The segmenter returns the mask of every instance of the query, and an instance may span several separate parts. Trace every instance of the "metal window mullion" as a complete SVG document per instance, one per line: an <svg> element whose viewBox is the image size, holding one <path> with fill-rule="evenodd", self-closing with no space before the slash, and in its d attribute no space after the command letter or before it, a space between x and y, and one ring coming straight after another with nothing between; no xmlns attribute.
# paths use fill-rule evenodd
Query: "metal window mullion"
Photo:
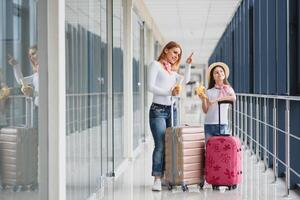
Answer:
<svg viewBox="0 0 300 200"><path fill-rule="evenodd" d="M290 107L290 101L288 100L286 100L285 121L285 132L286 130L285 139L285 153L286 171L285 181L286 183L286 196L289 196L290 184L290 117L289 113Z"/></svg>
<svg viewBox="0 0 300 200"><path fill-rule="evenodd" d="M259 156L259 122L260 121L256 120L256 143L257 141L256 146L256 153L257 161L258 163L260 159ZM256 119L259 119L259 102L258 104L259 99L260 98L256 97Z"/></svg>
<svg viewBox="0 0 300 200"><path fill-rule="evenodd" d="M237 115L237 119L236 120L237 124L237 128L238 128L236 133L237 137L241 138L240 137L240 131L239 126L240 128L240 122L239 124L240 120L239 121L240 117L240 106L239 108L240 101L240 97L241 99L240 95L237 99L238 99L237 104L237 112L238 110Z"/></svg>
<svg viewBox="0 0 300 200"><path fill-rule="evenodd" d="M265 171L266 171L268 167L267 160L267 124L266 126L267 122L267 111L266 98L262 99L264 100L264 148L266 148L262 151L264 151L264 161Z"/></svg>
<svg viewBox="0 0 300 200"><path fill-rule="evenodd" d="M245 129L244 127L245 133L244 133L245 135L244 140L245 148L247 148L248 142L247 144L248 139L248 135L247 137L248 131L248 116L247 118L248 114L248 108L247 110L248 106L248 99L249 98L245 97L244 106L244 110L246 114L244 117L244 123Z"/></svg>
<svg viewBox="0 0 300 200"><path fill-rule="evenodd" d="M250 139L250 151L252 155L254 153L253 146L253 97L250 97L250 136L251 134Z"/></svg>
<svg viewBox="0 0 300 200"><path fill-rule="evenodd" d="M244 140L244 135L245 137L244 129L244 125L243 121L244 117L243 112L244 114L243 105L244 100L243 102L243 96L241 96L240 99L241 99L240 104L241 113L240 111L241 114L240 119L241 136L241 140L243 144Z"/></svg>
<svg viewBox="0 0 300 200"><path fill-rule="evenodd" d="M273 166L274 178L274 182L278 181L277 180L278 174L278 167L277 156L278 158L277 151L277 128L276 130L277 126L277 114L276 99L274 99L273 102L273 125L275 128L273 130L273 154L274 152L273 161Z"/></svg>

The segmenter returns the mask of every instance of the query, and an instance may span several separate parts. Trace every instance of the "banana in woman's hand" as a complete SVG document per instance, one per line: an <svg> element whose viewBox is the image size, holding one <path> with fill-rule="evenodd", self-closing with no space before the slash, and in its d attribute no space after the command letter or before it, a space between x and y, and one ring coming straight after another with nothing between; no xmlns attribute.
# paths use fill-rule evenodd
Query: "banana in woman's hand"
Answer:
<svg viewBox="0 0 300 200"><path fill-rule="evenodd" d="M5 99L9 96L10 92L9 88L7 86L3 86L0 90L0 100Z"/></svg>

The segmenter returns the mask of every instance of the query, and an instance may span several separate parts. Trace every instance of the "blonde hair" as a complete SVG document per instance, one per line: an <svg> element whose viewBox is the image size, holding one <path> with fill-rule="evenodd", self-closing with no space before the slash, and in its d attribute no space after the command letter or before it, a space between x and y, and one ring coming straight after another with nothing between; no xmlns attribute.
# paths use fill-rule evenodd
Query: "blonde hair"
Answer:
<svg viewBox="0 0 300 200"><path fill-rule="evenodd" d="M165 59L166 55L165 50L168 49L168 50L174 48L178 48L180 49L180 53L178 57L178 59L172 66L172 70L177 71L179 69L179 65L181 58L182 54L182 50L181 46L177 43L173 41L171 41L167 43L162 50L157 60Z"/></svg>

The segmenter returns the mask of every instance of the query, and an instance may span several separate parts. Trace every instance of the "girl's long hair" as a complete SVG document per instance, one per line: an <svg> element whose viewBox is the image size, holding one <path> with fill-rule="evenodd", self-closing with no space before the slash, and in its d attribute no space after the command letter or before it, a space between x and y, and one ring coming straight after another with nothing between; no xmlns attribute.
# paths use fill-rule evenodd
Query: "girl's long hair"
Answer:
<svg viewBox="0 0 300 200"><path fill-rule="evenodd" d="M210 89L214 87L216 83L213 77L213 71L214 71L216 67L221 67L223 69L224 73L225 73L225 71L223 67L219 65L218 65L214 67L213 67L210 72L210 77L208 85L208 89ZM227 85L231 86L230 85L226 77L227 75L225 74L225 79L223 80L223 84Z"/></svg>

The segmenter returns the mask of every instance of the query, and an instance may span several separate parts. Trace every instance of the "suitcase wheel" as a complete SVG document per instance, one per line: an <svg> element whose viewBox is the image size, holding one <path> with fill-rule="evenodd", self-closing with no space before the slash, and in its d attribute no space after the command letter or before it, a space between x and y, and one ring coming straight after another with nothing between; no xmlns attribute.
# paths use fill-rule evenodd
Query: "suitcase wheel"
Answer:
<svg viewBox="0 0 300 200"><path fill-rule="evenodd" d="M237 188L237 185L232 185L232 188L233 190Z"/></svg>
<svg viewBox="0 0 300 200"><path fill-rule="evenodd" d="M218 190L219 188L220 187L216 185L212 185L212 189L214 190Z"/></svg>
<svg viewBox="0 0 300 200"><path fill-rule="evenodd" d="M182 191L184 192L188 191L188 186L184 184L185 185L180 186L182 187Z"/></svg>
<svg viewBox="0 0 300 200"><path fill-rule="evenodd" d="M169 182L168 186L168 190L170 190L170 192L173 188L173 184L172 186Z"/></svg>
<svg viewBox="0 0 300 200"><path fill-rule="evenodd" d="M233 190L237 188L237 185L231 185L233 186L228 186L228 188L229 190Z"/></svg>
<svg viewBox="0 0 300 200"><path fill-rule="evenodd" d="M203 189L204 185L204 182L200 182L199 185L200 189Z"/></svg>

